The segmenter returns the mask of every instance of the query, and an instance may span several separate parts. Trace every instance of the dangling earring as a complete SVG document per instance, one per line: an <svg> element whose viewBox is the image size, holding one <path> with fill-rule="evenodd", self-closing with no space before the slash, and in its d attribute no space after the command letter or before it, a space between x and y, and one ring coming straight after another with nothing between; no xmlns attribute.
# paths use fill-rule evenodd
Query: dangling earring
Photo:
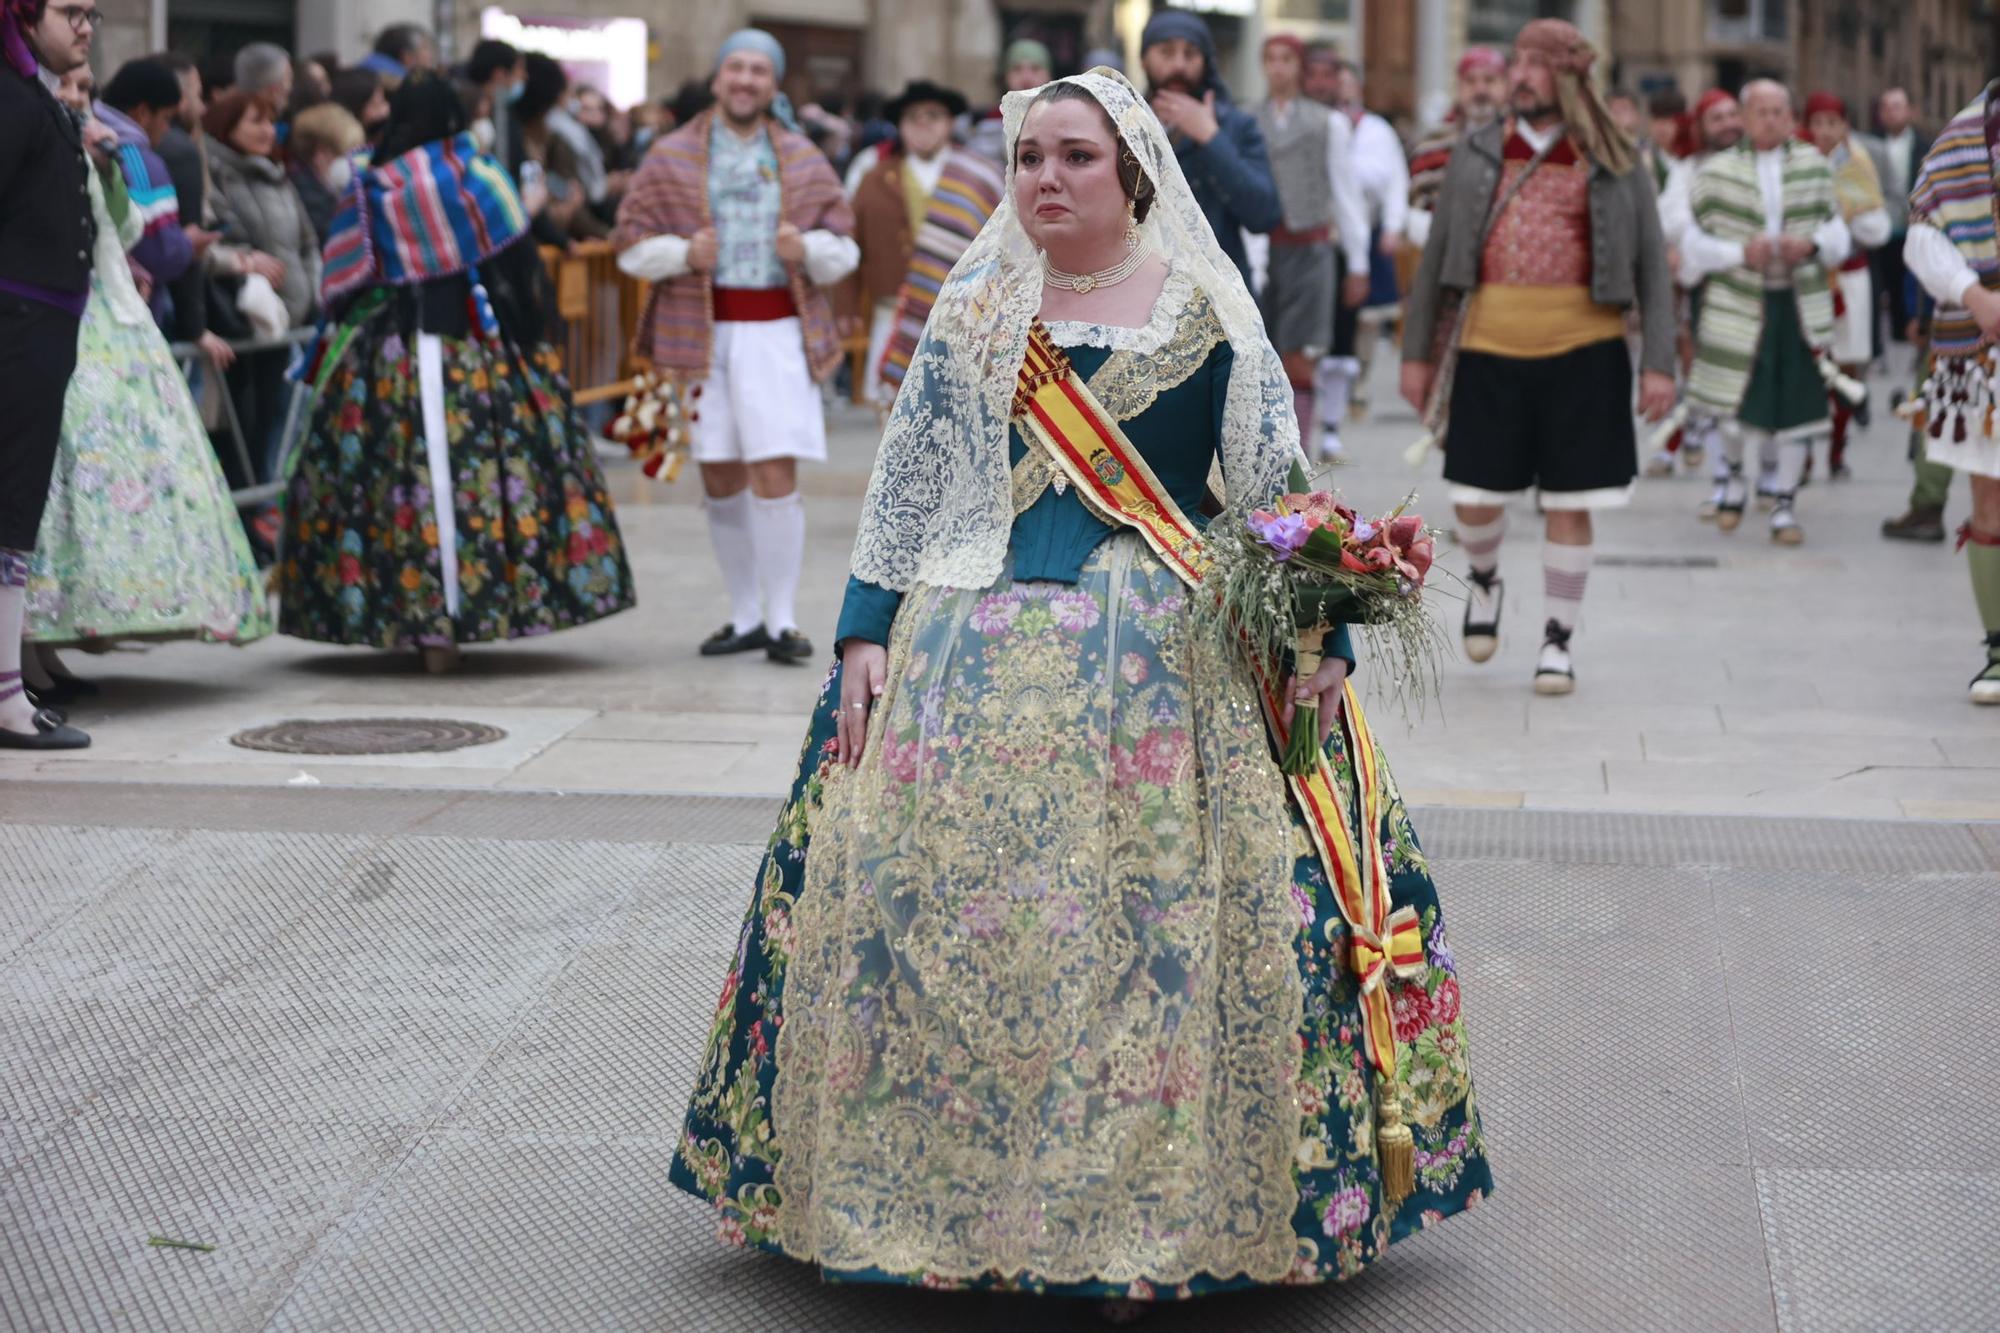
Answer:
<svg viewBox="0 0 2000 1333"><path fill-rule="evenodd" d="M1140 240L1138 221L1136 217L1136 202L1128 197L1128 223L1123 234L1128 250L1136 249Z"/></svg>

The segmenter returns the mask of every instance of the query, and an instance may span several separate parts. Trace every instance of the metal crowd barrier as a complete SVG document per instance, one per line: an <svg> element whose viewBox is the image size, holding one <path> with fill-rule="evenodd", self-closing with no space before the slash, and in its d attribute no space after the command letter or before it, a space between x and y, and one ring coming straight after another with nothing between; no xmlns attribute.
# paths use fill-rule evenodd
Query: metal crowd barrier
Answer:
<svg viewBox="0 0 2000 1333"><path fill-rule="evenodd" d="M252 478L259 475L231 395L221 373L204 358L197 343L173 342L169 348L185 378L198 362L206 373L217 375L226 439L240 468L239 475ZM280 338L232 340L227 344L237 355L300 347L312 338L313 328L294 329ZM253 508L275 499L282 491L281 480L231 490L232 499L239 509ZM303 408L306 392L303 385L292 384L285 423L280 439L288 443L295 438L298 415Z"/></svg>
<svg viewBox="0 0 2000 1333"><path fill-rule="evenodd" d="M629 354L630 336L645 308L650 285L619 272L609 242L585 240L568 251L545 246L540 250L555 293L555 311L565 326L558 344L576 403L580 407L620 399L632 391L636 367ZM259 471L227 385L220 383L223 438L241 477L256 477ZM295 329L278 338L228 341L228 345L237 355L304 346L313 337L314 328ZM300 417L310 397L305 385L293 382L280 440L287 456L300 440ZM238 509L255 508L280 496L287 458L278 459L277 480L231 490ZM174 342L169 347L185 378L198 363L206 373L222 376L207 361L196 342Z"/></svg>

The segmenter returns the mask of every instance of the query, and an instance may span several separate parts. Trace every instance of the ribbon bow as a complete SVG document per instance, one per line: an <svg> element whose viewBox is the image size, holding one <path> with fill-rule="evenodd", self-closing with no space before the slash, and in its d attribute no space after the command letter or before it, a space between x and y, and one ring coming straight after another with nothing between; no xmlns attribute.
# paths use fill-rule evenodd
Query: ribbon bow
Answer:
<svg viewBox="0 0 2000 1333"><path fill-rule="evenodd" d="M1389 915L1380 934L1366 928L1355 930L1350 957L1352 967L1364 995L1380 991L1387 976L1410 979L1421 975L1426 961L1421 923L1414 908L1404 907Z"/></svg>

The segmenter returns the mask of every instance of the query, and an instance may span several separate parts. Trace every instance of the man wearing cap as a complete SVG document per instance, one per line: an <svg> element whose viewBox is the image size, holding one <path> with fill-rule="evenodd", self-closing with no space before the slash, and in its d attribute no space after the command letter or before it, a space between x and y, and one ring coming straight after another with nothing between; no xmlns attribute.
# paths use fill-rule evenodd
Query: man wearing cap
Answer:
<svg viewBox="0 0 2000 1333"><path fill-rule="evenodd" d="M1636 163L1633 145L1612 122L1587 77L1597 53L1571 24L1539 19L1521 29L1508 75L1510 116L1467 135L1449 160L1419 271L1405 304L1403 396L1434 423L1433 404L1450 412L1444 467L1471 573L1463 643L1472 662L1487 661L1497 649L1504 590L1498 570L1508 500L1537 487L1544 516L1544 631L1533 684L1539 694L1568 694L1575 687L1570 651L1590 568L1594 510L1625 505L1637 470L1631 410L1633 363L1626 344L1626 313L1636 305L1642 319L1640 408L1652 420L1673 406L1673 298L1651 178Z"/></svg>
<svg viewBox="0 0 2000 1333"><path fill-rule="evenodd" d="M1836 205L1852 236L1853 250L1834 275L1835 317L1831 356L1846 375L1860 380L1872 358L1875 308L1871 272L1871 252L1889 241L1891 226L1876 159L1853 137L1845 101L1835 94L1823 91L1810 94L1805 105L1807 135L1827 160L1832 175ZM1858 413L1844 396L1828 394L1833 414L1828 471L1835 480L1849 476L1844 458L1850 423Z"/></svg>
<svg viewBox="0 0 2000 1333"><path fill-rule="evenodd" d="M782 46L767 32L744 28L724 41L711 85L717 103L651 147L620 207L614 239L622 272L656 284L636 335L636 353L686 389L693 456L701 468L710 534L729 596L731 620L700 646L708 657L762 649L775 662L803 662L814 650L796 624L796 592L804 553L805 521L796 475L797 459L825 459L824 408L818 384L840 364L841 352L826 288L846 277L858 263L851 212L831 164L792 123L789 105L777 90L786 65Z"/></svg>
<svg viewBox="0 0 2000 1333"><path fill-rule="evenodd" d="M1750 443L1776 445L1770 535L1780 545L1799 545L1805 536L1795 513L1795 498L1815 439L1828 433L1828 390L1818 362L1834 341L1834 307L1829 276L1850 254L1851 236L1839 213L1828 163L1814 146L1797 138L1790 92L1774 80L1755 80L1742 91L1745 137L1733 148L1714 154L1700 170L1691 192L1694 223L1682 243L1687 265L1707 278L1696 333L1696 356L1688 387L1690 401L1724 420L1722 440L1728 471L1715 522L1726 533L1739 526L1748 496L1742 464Z"/></svg>
<svg viewBox="0 0 2000 1333"><path fill-rule="evenodd" d="M1367 214L1350 156L1351 125L1344 116L1300 95L1305 46L1299 37L1281 33L1266 39L1262 53L1268 96L1255 113L1268 149L1284 221L1270 233L1265 282L1261 297L1267 331L1292 384L1302 443L1313 439L1315 367L1328 348L1334 305L1339 299L1356 306L1366 296L1369 268ZM1320 453L1328 458L1341 450L1336 423L1325 428Z"/></svg>
<svg viewBox="0 0 2000 1333"><path fill-rule="evenodd" d="M966 110L966 99L955 91L918 79L884 109L898 127L892 150L860 183L852 198L861 265L842 286L840 303L849 314L870 320L870 342L865 390L870 401L886 406L900 385L942 281L997 206L1005 187L1000 170L989 159L951 144L952 120Z"/></svg>
<svg viewBox="0 0 2000 1333"><path fill-rule="evenodd" d="M1255 117L1235 105L1217 69L1218 53L1206 23L1195 14L1176 10L1156 12L1143 29L1141 60L1148 84L1148 101L1168 132L1194 196L1224 253L1236 264L1248 285L1251 275L1242 231L1265 235L1284 219L1264 140Z"/></svg>
<svg viewBox="0 0 2000 1333"><path fill-rule="evenodd" d="M1003 54L1003 75L1004 91L1026 91L1041 87L1053 79L1052 55L1045 43L1029 38L1021 38L1010 43ZM996 104L974 126L968 138L968 148L1005 169L1007 150L1002 109Z"/></svg>
<svg viewBox="0 0 2000 1333"><path fill-rule="evenodd" d="M1456 98L1448 116L1419 140L1409 161L1408 211L1404 233L1409 242L1420 250L1428 239L1434 206L1452 152L1466 135L1494 122L1501 113L1507 93L1505 57L1491 47L1470 47L1461 58L1456 69Z"/></svg>
<svg viewBox="0 0 2000 1333"><path fill-rule="evenodd" d="M1734 96L1721 89L1709 89L1698 100L1686 120L1659 204L1663 232L1679 290L1684 294L1680 316L1681 369L1683 376L1691 372L1694 347L1693 330L1699 318L1705 275L1689 263L1683 244L1693 222L1691 200L1692 182L1713 154L1733 148L1743 137L1742 107ZM1712 460L1712 491L1697 512L1704 522L1714 518L1726 493L1729 473L1727 456L1721 445L1721 417L1686 399L1682 425L1683 459L1688 468L1697 467L1705 456ZM1760 456L1759 493L1769 493L1776 470L1775 446L1767 443L1765 456Z"/></svg>

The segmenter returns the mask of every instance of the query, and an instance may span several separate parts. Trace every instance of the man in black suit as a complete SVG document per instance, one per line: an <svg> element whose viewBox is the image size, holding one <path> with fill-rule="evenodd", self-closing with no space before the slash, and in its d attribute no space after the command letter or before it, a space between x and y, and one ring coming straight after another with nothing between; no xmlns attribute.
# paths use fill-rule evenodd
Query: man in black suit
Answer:
<svg viewBox="0 0 2000 1333"><path fill-rule="evenodd" d="M1889 337L1897 341L1907 341L1909 321L1916 315L1906 291L1903 249L1908 227L1909 196L1932 139L1916 128L1908 92L1900 87L1890 87L1879 96L1875 117L1879 135L1864 137L1864 143L1879 165L1886 164L1888 170L1882 175L1881 186L1891 221L1890 241L1871 252L1870 261L1878 306L1886 299L1889 316Z"/></svg>
<svg viewBox="0 0 2000 1333"><path fill-rule="evenodd" d="M59 441L65 392L75 364L79 324L88 294L95 230L88 178L92 156L108 161L98 141L86 148L80 124L53 96L62 75L86 63L99 11L75 0L0 0L0 749L80 748L89 737L65 725L60 715L31 706L21 674L21 643L29 557L35 546Z"/></svg>

